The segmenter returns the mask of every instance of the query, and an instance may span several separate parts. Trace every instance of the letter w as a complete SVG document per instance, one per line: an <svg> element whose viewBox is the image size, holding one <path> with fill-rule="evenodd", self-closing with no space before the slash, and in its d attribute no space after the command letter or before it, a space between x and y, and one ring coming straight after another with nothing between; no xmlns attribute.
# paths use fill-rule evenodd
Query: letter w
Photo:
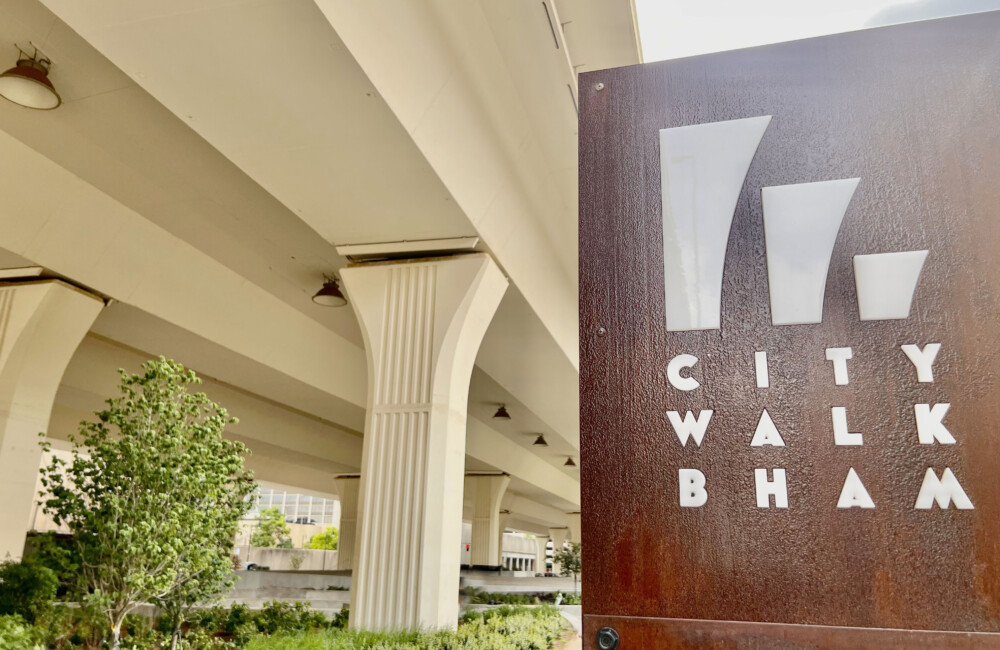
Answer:
<svg viewBox="0 0 1000 650"><path fill-rule="evenodd" d="M699 415L696 419L691 411L686 411L683 421L677 411L668 411L667 414L669 420L675 431L682 446L686 446L688 438L693 438L696 445L700 447L713 412L712 410L701 410Z"/></svg>

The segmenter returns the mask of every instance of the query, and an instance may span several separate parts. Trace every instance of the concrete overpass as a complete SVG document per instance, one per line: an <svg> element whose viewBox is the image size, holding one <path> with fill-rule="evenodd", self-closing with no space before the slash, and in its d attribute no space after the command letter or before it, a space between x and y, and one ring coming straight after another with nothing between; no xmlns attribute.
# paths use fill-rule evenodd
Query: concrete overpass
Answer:
<svg viewBox="0 0 1000 650"><path fill-rule="evenodd" d="M427 488L423 526L442 526L442 549L455 516L481 523L483 541L505 527L546 535L578 529L579 474L563 462L578 455L576 232L576 72L640 62L631 4L626 0L367 2L324 0L115 0L96 4L62 0L12 0L0 4L0 54L32 41L54 61L50 76L65 103L54 111L35 111L0 101L0 269L14 269L0 292L11 296L0 354L0 399L7 399L0 449L0 484L19 497L4 504L0 554L20 555L34 475L37 430L62 439L115 388L118 367L135 368L147 357L163 354L183 362L206 378L206 391L241 419L230 433L252 448L251 466L260 479L336 496L338 475L361 473L369 516L390 503L376 504L374 488L390 448L371 448L372 350L352 307L330 310L310 301L326 274L340 274L347 263L337 246L464 237L479 238L467 255L428 261L442 279L457 265L479 258L496 285L478 312L443 306L447 290L436 295L434 322L468 325L479 317L483 331L460 341L454 377L437 386L455 394L438 399L461 434L441 433L456 461L399 459L400 467L420 463L435 472L399 490ZM418 608L397 612L374 599L354 606L371 625L438 624L451 617L449 590L421 586ZM347 272L347 296L356 308L384 296L372 266ZM457 553L432 550L426 535L409 550L426 571L458 562ZM484 564L499 564L495 548L482 541ZM359 549L370 547L375 532L359 527ZM369 322L369 335L401 336ZM378 558L367 558L368 571L384 571ZM389 424L382 434L394 441L400 430ZM492 417L502 403L512 419ZM80 289L104 302L81 302ZM415 257L439 254L418 246ZM471 372L466 403L461 386ZM491 476L508 475L502 489ZM549 446L531 444L541 434Z"/></svg>

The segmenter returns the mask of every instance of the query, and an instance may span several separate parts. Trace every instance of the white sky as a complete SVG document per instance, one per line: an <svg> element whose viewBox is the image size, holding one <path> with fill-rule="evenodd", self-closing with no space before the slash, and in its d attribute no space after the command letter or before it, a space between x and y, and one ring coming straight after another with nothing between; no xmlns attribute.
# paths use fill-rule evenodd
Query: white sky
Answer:
<svg viewBox="0 0 1000 650"><path fill-rule="evenodd" d="M644 60L649 62L741 48L855 30L880 24L888 24L996 9L1000 9L1000 0L635 0Z"/></svg>

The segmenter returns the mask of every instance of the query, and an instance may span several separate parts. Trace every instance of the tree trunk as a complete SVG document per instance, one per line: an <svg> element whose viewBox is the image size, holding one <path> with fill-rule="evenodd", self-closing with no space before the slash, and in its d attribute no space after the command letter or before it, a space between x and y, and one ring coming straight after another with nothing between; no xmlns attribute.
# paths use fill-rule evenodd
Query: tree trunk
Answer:
<svg viewBox="0 0 1000 650"><path fill-rule="evenodd" d="M183 621L183 617L180 610L167 609L166 612L169 616L172 624L172 631L170 645L170 650L176 650L179 646L181 635L181 628Z"/></svg>
<svg viewBox="0 0 1000 650"><path fill-rule="evenodd" d="M120 633L121 623L112 624L111 629L112 637L110 649L112 650L120 650Z"/></svg>

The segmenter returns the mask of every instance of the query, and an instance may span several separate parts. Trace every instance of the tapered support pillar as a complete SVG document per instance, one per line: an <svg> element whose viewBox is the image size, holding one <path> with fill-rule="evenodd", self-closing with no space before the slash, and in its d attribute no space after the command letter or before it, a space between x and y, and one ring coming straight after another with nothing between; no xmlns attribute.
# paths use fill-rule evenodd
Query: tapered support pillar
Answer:
<svg viewBox="0 0 1000 650"><path fill-rule="evenodd" d="M335 491L339 497L340 509L340 521L337 563L338 570L353 570L355 553L358 502L360 475L339 475L334 479Z"/></svg>
<svg viewBox="0 0 1000 650"><path fill-rule="evenodd" d="M496 556L498 564L501 564L503 560L503 540L507 522L510 517L510 511L506 509L501 509L499 512L497 522L497 552Z"/></svg>
<svg viewBox="0 0 1000 650"><path fill-rule="evenodd" d="M507 281L488 255L476 254L453 257L358 265L343 269L341 275L363 332L368 359L369 391L360 485L357 540L352 583L350 626L371 629L456 627L458 614L459 558L455 551L460 546L468 389L477 350L506 288Z"/></svg>
<svg viewBox="0 0 1000 650"><path fill-rule="evenodd" d="M0 285L0 495L0 559L19 559L22 554L33 502L38 498L35 492L37 474L41 456L38 434L47 430L54 399L65 370L80 342L103 307L103 300L57 280L43 280Z"/></svg>
<svg viewBox="0 0 1000 650"><path fill-rule="evenodd" d="M510 482L509 475L500 474L496 475L466 475L465 480L465 488L466 494L472 505L472 531L470 564L473 569L498 569L501 563L503 529L501 523L501 502Z"/></svg>
<svg viewBox="0 0 1000 650"><path fill-rule="evenodd" d="M569 533L568 541L575 543L582 543L581 530L581 512L573 512L571 513L567 513L567 518Z"/></svg>
<svg viewBox="0 0 1000 650"><path fill-rule="evenodd" d="M536 548L536 554L534 566L534 572L543 574L546 572L547 556L547 548L548 537L535 536Z"/></svg>
<svg viewBox="0 0 1000 650"><path fill-rule="evenodd" d="M553 545L553 566L552 571L555 575L559 575L561 569L560 565L555 558L557 553L562 550L569 535L569 529L565 527L561 528L549 528L550 535Z"/></svg>

